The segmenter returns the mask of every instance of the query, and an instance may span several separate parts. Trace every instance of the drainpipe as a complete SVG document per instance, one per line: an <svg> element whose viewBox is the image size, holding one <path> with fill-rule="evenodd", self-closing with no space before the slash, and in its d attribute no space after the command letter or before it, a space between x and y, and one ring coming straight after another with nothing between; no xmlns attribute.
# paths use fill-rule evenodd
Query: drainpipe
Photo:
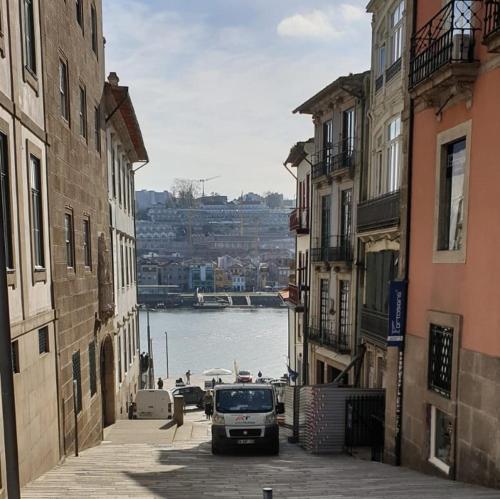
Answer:
<svg viewBox="0 0 500 499"><path fill-rule="evenodd" d="M409 97L410 112L408 126L408 150L407 173L406 220L406 224L405 243L406 247L404 280L408 281L409 275L410 245L411 204L412 196L413 155L414 103L414 99ZM395 427L396 432L395 439L395 465L401 466L402 442L402 422L403 400L404 365L405 349L405 340L403 336L403 342L398 349L398 363L397 382ZM413 1L412 24L412 33L416 32L416 23L418 4L418 0ZM408 297L406 303L405 315L407 315L408 305Z"/></svg>

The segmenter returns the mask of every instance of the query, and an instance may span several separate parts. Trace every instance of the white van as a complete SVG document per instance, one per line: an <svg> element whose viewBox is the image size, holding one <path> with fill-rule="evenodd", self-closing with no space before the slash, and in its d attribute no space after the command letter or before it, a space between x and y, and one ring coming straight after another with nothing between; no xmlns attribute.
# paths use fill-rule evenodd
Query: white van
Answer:
<svg viewBox="0 0 500 499"><path fill-rule="evenodd" d="M274 388L270 385L244 383L240 384L217 385L214 390L214 402L212 416L212 453L217 454L231 447L245 447L258 448L273 454L279 454L279 430L276 415L284 413L284 405L277 402L276 394Z"/></svg>
<svg viewBox="0 0 500 499"><path fill-rule="evenodd" d="M173 399L172 394L167 390L152 389L148 390L139 390L136 395L136 415L137 419L169 419L173 417Z"/></svg>

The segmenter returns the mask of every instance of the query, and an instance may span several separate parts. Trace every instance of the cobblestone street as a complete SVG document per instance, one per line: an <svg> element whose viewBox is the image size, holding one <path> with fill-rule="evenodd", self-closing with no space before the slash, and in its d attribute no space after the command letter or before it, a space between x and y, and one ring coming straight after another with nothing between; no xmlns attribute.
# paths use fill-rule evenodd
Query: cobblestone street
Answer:
<svg viewBox="0 0 500 499"><path fill-rule="evenodd" d="M275 498L298 498L317 497L340 498L448 498L500 498L499 492L433 478L404 469L354 459L347 456L315 456L305 453L302 449L283 440L280 455L276 457L243 455L212 456L209 441L210 428L199 411L187 415L185 424L179 428L168 425L160 425L158 421L120 421L105 432L105 440L100 446L83 451L78 458L70 457L64 463L34 482L23 490L22 498L111 498L116 497L151 498L262 498L262 487L272 486Z"/></svg>

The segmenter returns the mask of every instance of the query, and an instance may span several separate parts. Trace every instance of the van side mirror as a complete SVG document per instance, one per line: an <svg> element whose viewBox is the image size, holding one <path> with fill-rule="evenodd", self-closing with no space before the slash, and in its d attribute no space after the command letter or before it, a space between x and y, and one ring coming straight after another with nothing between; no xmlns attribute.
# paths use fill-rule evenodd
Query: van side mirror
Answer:
<svg viewBox="0 0 500 499"><path fill-rule="evenodd" d="M283 402L278 402L276 405L276 413L279 414L284 414L285 412L285 407Z"/></svg>

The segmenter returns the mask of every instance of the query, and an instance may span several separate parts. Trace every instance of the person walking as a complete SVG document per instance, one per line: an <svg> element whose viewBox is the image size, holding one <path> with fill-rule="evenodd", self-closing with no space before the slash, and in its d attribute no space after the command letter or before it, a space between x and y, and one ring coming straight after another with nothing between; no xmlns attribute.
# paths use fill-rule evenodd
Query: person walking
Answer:
<svg viewBox="0 0 500 499"><path fill-rule="evenodd" d="M159 377L157 382L157 386L159 390L163 389L163 380Z"/></svg>
<svg viewBox="0 0 500 499"><path fill-rule="evenodd" d="M213 412L213 399L212 390L207 390L205 393L203 400L205 413L207 421L208 420L210 420Z"/></svg>
<svg viewBox="0 0 500 499"><path fill-rule="evenodd" d="M189 370L185 373L186 379L186 384L189 385L190 385L190 381L191 371Z"/></svg>

